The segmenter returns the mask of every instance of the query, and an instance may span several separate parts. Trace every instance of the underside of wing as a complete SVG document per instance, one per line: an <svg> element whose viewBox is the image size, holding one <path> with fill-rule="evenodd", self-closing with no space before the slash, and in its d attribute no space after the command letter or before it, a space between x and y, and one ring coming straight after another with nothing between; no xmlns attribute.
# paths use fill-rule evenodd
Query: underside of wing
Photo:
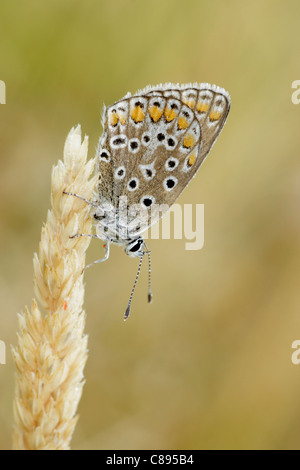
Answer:
<svg viewBox="0 0 300 470"><path fill-rule="evenodd" d="M230 97L223 89L205 84L195 84L182 86L168 84L155 87L148 87L134 96L128 96L106 109L104 116L104 131L98 146L99 193L101 201L108 201L117 208L121 197L127 206L129 214L128 219L119 222L132 226L133 234L139 234L159 219L172 205L196 173L214 143L224 124L230 108Z"/></svg>
<svg viewBox="0 0 300 470"><path fill-rule="evenodd" d="M157 94L168 97L173 96L179 99L191 109L193 110L198 121L201 127L201 157L200 155L201 164L209 152L222 129L226 121L230 109L231 103L230 96L226 90L215 85L211 85L206 83L177 85L169 83L152 87L148 87L141 91L148 95Z"/></svg>

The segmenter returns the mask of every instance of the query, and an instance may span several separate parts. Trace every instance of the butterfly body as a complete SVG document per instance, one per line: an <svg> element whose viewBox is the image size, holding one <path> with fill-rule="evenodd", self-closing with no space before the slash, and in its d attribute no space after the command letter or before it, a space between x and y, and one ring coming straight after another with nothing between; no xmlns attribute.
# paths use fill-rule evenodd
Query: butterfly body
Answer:
<svg viewBox="0 0 300 470"><path fill-rule="evenodd" d="M94 213L94 218L97 222L97 229L98 237L110 244L111 243L124 247L126 254L132 257L139 257L143 255L143 250L144 240L139 236L130 237L128 227L125 221L120 216L120 209L106 202L103 203Z"/></svg>

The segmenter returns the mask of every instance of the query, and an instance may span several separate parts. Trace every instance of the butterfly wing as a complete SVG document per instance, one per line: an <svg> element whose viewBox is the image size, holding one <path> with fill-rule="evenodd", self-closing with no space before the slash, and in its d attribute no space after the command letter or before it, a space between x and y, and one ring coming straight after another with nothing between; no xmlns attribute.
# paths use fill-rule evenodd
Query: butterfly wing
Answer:
<svg viewBox="0 0 300 470"><path fill-rule="evenodd" d="M103 202L108 201L117 208L121 198L125 198L128 210L128 219L120 222L130 227L132 237L140 234L159 219L172 205L196 173L214 143L224 124L230 108L229 95L219 87L204 85L179 87L171 84L143 90L133 97L127 97L106 109L104 116L104 132L98 148L100 178L98 187L100 198Z"/></svg>
<svg viewBox="0 0 300 470"><path fill-rule="evenodd" d="M225 123L230 110L231 102L230 97L227 91L215 85L205 84L174 85L170 83L165 85L160 85L156 87L146 88L145 91L150 95L159 93L166 97L172 96L179 99L191 109L194 111L196 118L200 124L201 128L201 153L196 168L199 169L199 167L211 149L222 129Z"/></svg>

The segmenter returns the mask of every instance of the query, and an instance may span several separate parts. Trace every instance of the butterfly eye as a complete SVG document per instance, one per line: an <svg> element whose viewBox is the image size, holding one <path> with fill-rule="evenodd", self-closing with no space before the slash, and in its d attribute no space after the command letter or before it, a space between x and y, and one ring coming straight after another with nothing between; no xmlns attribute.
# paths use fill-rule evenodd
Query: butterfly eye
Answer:
<svg viewBox="0 0 300 470"><path fill-rule="evenodd" d="M143 240L138 240L131 246L130 250L131 252L135 252L139 251L140 248L143 244L144 243Z"/></svg>

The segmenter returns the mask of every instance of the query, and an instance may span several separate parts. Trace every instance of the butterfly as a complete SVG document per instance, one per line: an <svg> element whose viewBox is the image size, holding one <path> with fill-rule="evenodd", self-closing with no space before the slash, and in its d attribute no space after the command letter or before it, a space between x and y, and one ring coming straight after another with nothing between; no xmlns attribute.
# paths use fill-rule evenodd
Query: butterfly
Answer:
<svg viewBox="0 0 300 470"><path fill-rule="evenodd" d="M97 172L99 176L97 187L97 202L92 204L95 209L93 216L96 222L97 233L96 237L105 240L105 257L91 264L108 260L111 243L123 246L127 255L140 258L139 268L124 317L128 318L134 291L140 272L143 258L146 253L149 259L149 277L148 302L152 301L151 284L151 269L150 252L141 234L159 220L173 204L195 175L214 144L226 121L231 105L229 93L218 86L205 83L179 85L167 83L156 86L149 86L133 95L129 93L122 99L104 109L102 118L103 132L97 148Z"/></svg>

